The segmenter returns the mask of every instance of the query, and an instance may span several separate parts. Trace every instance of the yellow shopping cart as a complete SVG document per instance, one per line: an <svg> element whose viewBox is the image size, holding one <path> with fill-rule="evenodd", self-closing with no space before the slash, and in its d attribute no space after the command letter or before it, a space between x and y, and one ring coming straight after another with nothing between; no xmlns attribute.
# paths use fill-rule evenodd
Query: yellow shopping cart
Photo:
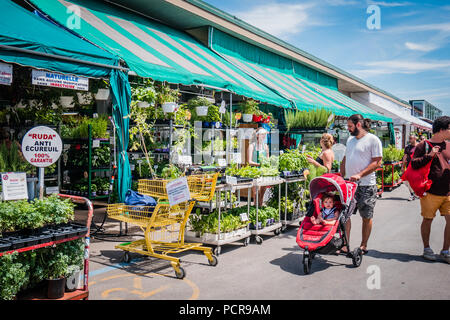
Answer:
<svg viewBox="0 0 450 320"><path fill-rule="evenodd" d="M189 216L194 206L195 201L184 202L174 206L169 205L166 185L169 180L157 179L150 180L144 179L138 181L138 192L157 198L158 202L156 206L131 206L123 204L110 204L107 208L107 213L110 218L139 226L144 231L145 239L121 244L114 247L125 251L123 260L130 263L131 258L129 253L132 252L154 257L170 261L171 264L175 271L177 278L182 279L185 277L186 273L180 264L180 259L169 255L191 250L203 251L211 266L216 266L218 262L217 258L212 252L212 248L202 246L202 243L184 243L184 233ZM214 182L208 177L194 177L188 178L189 189L193 188L191 193L191 197L201 199L211 198L214 193L218 175L213 176Z"/></svg>

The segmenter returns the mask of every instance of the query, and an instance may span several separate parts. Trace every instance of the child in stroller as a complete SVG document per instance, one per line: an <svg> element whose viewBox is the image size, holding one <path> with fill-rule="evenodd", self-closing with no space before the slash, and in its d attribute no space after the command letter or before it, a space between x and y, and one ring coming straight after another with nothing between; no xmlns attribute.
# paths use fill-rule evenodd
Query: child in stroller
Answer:
<svg viewBox="0 0 450 320"><path fill-rule="evenodd" d="M326 224L331 225L335 224L335 223L339 216L339 211L335 206L334 195L330 193L324 193L322 197L323 208L321 210L317 217L311 216L311 220L312 224L316 225L319 224Z"/></svg>
<svg viewBox="0 0 450 320"><path fill-rule="evenodd" d="M303 267L305 274L309 274L315 254L341 254L351 258L355 267L359 267L362 260L362 250L358 247L351 253L345 229L345 223L354 211L356 204L354 199L357 183L346 181L340 176L335 174L324 174L311 180L309 188L312 201L305 218L302 222L298 231L296 241L299 246L304 249L303 258ZM332 202L326 205L334 209L335 215L322 223L323 217L323 212L330 214L328 209L323 209L323 201ZM334 197L333 201L327 200L330 196ZM344 252L341 249L345 246L348 251ZM331 191L337 193L335 196L330 195Z"/></svg>

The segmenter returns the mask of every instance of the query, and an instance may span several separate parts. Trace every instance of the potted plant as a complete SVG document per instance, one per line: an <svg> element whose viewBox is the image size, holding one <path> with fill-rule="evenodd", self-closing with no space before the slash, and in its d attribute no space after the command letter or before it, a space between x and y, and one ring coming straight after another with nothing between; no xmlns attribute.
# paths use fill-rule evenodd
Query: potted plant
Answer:
<svg viewBox="0 0 450 320"><path fill-rule="evenodd" d="M61 251L57 251L49 248L49 253L46 259L45 278L48 284L47 291L47 297L50 299L56 299L60 298L64 296L66 281L66 276L68 272L69 261L69 257Z"/></svg>
<svg viewBox="0 0 450 320"><path fill-rule="evenodd" d="M243 113L242 118L244 122L251 122L253 119L253 115L258 113L258 104L255 100L251 99L246 99L248 100L244 100L241 105L242 113Z"/></svg>
<svg viewBox="0 0 450 320"><path fill-rule="evenodd" d="M91 195L92 197L96 197L97 195L97 189L98 191L97 185L93 184L91 186Z"/></svg>
<svg viewBox="0 0 450 320"><path fill-rule="evenodd" d="M157 99L158 101L161 105L164 113L171 113L175 112L178 108L177 102L179 95L180 95L179 90L175 90L171 89L169 85L161 85L158 92L157 93Z"/></svg>

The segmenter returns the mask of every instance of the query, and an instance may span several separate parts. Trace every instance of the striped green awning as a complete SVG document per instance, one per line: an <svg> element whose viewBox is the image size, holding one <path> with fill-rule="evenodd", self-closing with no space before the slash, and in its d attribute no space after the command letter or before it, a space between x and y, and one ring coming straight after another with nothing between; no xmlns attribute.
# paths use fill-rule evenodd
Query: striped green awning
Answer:
<svg viewBox="0 0 450 320"><path fill-rule="evenodd" d="M286 73L270 68L259 65L228 55L222 54L223 57L257 80L276 91L279 94L293 103L297 109L306 110L321 108L332 111L336 115L348 117L354 113L351 109L343 105L328 98L314 90L298 79L292 74Z"/></svg>
<svg viewBox="0 0 450 320"><path fill-rule="evenodd" d="M307 80L299 79L300 81L313 89L317 92L346 106L354 112L352 113L358 113L372 120L381 121L392 122L392 119L381 114L351 98L347 96L336 90L334 90Z"/></svg>
<svg viewBox="0 0 450 320"><path fill-rule="evenodd" d="M31 0L41 11L60 24L72 28L75 33L123 59L131 70L141 77L148 77L155 80L187 85L196 85L214 88L226 89L234 93L279 106L290 107L290 102L246 74L216 54L186 33L109 4L99 1L73 0L69 1L61 0Z"/></svg>

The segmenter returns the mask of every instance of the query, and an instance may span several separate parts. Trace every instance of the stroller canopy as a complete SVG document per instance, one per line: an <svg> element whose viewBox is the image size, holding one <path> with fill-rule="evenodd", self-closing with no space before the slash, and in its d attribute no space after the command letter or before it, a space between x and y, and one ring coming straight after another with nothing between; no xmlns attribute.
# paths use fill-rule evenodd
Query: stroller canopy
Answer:
<svg viewBox="0 0 450 320"><path fill-rule="evenodd" d="M344 180L341 176L334 174L329 173L315 178L311 180L309 188L312 200L314 199L320 194L326 192L338 191L341 203L344 205L349 206L350 202L353 198L357 187L356 183Z"/></svg>

